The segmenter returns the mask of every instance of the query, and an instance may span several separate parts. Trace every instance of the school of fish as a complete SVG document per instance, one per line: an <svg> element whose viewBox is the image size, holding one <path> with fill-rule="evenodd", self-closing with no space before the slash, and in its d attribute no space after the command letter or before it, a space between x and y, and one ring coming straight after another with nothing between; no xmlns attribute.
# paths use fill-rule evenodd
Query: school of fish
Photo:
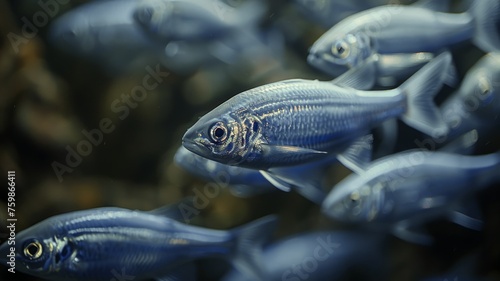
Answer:
<svg viewBox="0 0 500 281"><path fill-rule="evenodd" d="M186 130L174 158L175 163L203 181L217 181L220 175L227 175L226 185L234 196L249 198L272 192L296 192L318 206L325 219L348 225L348 230L324 229L273 240L273 233L280 223L277 215L269 215L230 230L216 230L190 224L185 215L196 207L192 197L150 212L111 207L83 210L50 217L18 233L15 247L6 241L0 247L0 263L7 264L11 246L15 249L16 270L47 280L111 281L116 280L116 270L124 269L137 280L199 280L195 271L210 259L230 266L222 280L344 280L350 272L363 269L358 280L388 280L388 265L384 258L391 235L409 243L431 245L437 241L425 226L437 220L445 220L474 231L483 231L484 221L474 195L500 182L500 151L477 152L476 144L498 131L500 124L500 0L469 1L471 6L460 13L450 12L448 1L420 1L407 5L389 4L385 1L314 1L292 0L306 20L314 21L327 29L310 47L305 61L331 80L296 78L267 83L238 93L203 115ZM66 13L52 22L49 37L55 45L102 64L111 72L122 71L143 60L159 61L173 72L184 73L205 64L230 64L259 52L272 56L281 48L266 39L259 26L266 14L266 1L182 0L109 0L90 2ZM454 47L471 43L485 54L461 79L456 69ZM330 186L325 186L332 167L343 165L351 174ZM454 88L453 93L440 102L436 102L443 87ZM426 138L433 147L418 147L411 137ZM384 148L380 141L393 139L403 146ZM398 127L410 132L410 136L396 133Z"/></svg>

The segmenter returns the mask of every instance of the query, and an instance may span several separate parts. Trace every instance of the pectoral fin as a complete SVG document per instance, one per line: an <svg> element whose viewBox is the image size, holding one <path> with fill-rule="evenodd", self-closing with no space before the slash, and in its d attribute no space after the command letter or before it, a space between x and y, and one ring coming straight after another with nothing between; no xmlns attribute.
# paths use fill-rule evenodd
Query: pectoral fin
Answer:
<svg viewBox="0 0 500 281"><path fill-rule="evenodd" d="M281 158L291 158L291 157L295 158L301 156L312 156L322 154L327 154L327 152L306 148L294 146L271 145L265 144L261 145L263 153L266 157Z"/></svg>
<svg viewBox="0 0 500 281"><path fill-rule="evenodd" d="M448 219L454 223L467 228L478 231L482 229L483 225L482 217L480 209L476 202L472 200L467 200L450 211L448 215Z"/></svg>
<svg viewBox="0 0 500 281"><path fill-rule="evenodd" d="M283 191L288 192L291 190L291 185L282 179L268 172L269 171L260 170L259 172L274 186L279 189Z"/></svg>
<svg viewBox="0 0 500 281"><path fill-rule="evenodd" d="M411 220L404 220L399 222L394 226L393 230L393 234L397 237L405 241L422 245L430 245L435 239L421 229L418 229L422 226L419 223L416 227Z"/></svg>
<svg viewBox="0 0 500 281"><path fill-rule="evenodd" d="M373 136L371 135L364 136L355 141L342 153L338 154L337 159L345 166L353 171L358 174L363 173L370 162L371 161Z"/></svg>
<svg viewBox="0 0 500 281"><path fill-rule="evenodd" d="M331 81L332 83L337 85L356 89L361 90L367 90L372 89L375 84L377 75L376 74L376 64L375 59L371 58L364 63L356 67L352 68L343 74Z"/></svg>

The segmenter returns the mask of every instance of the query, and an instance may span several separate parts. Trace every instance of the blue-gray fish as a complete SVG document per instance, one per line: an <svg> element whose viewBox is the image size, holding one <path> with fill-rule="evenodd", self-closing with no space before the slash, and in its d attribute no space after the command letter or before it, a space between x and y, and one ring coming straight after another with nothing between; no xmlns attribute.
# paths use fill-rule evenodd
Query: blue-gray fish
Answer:
<svg viewBox="0 0 500 281"><path fill-rule="evenodd" d="M500 17L500 2L496 0L474 1L472 8L467 12L459 14L444 13L431 10L426 7L415 5L408 6L390 5L373 8L348 17L334 26L319 38L311 47L308 58L309 63L333 75L337 76L349 69L365 62L375 55L413 54L421 52L427 52L436 53L454 44L471 39L484 51L494 51L500 49L500 38L496 23ZM376 69L372 62L372 68Z"/></svg>
<svg viewBox="0 0 500 281"><path fill-rule="evenodd" d="M363 268L362 273L358 275L361 280L384 280L388 273L388 261L385 249L386 244L383 236L365 233L341 231L319 231L300 234L285 238L266 246L263 251L262 258L265 273L267 277L266 281L296 281L300 280L319 281L342 280L356 272L360 273L358 269ZM222 281L251 281L252 279L233 270L224 277Z"/></svg>
<svg viewBox="0 0 500 281"><path fill-rule="evenodd" d="M89 59L101 64L107 69L113 72L133 68L135 63L140 64L142 69L147 62L157 62L162 55L165 45L159 44L147 36L133 18L133 14L138 5L138 0L121 0L119 1L96 1L79 6L56 19L51 25L49 33L49 38L52 44L69 53Z"/></svg>
<svg viewBox="0 0 500 281"><path fill-rule="evenodd" d="M207 181L215 182L228 187L234 195L241 197L248 197L277 190L258 170L243 168L236 166L232 166L219 163L200 156L192 152L181 146L177 151L174 157L174 160L176 164L190 173L198 177Z"/></svg>
<svg viewBox="0 0 500 281"><path fill-rule="evenodd" d="M196 42L218 39L232 35L245 29L248 30L254 28L262 17L265 10L261 1L254 0L246 2L239 7L233 7L220 0L209 0L205 1L187 0L156 0L142 2L134 13L134 17L146 32L160 41L166 43L173 41Z"/></svg>
<svg viewBox="0 0 500 281"><path fill-rule="evenodd" d="M450 132L449 137L455 137L463 134L471 130L476 129L480 136L496 132L500 124L500 53L489 53L482 58L468 71L463 80L459 89L446 100L441 107L443 118L450 128Z"/></svg>
<svg viewBox="0 0 500 281"><path fill-rule="evenodd" d="M468 195L488 186L496 181L500 180L500 153L478 156L466 156L442 152L434 152L418 150L412 150L385 157L373 162L361 174L352 174L336 185L322 204L323 212L329 216L338 220L359 223L367 223L389 227L395 235L403 239L419 243L430 243L429 237L414 230L424 223L440 217L447 217L454 222L463 226L473 229L480 229L481 221L466 215L459 208L462 200Z"/></svg>
<svg viewBox="0 0 500 281"><path fill-rule="evenodd" d="M387 0L365 1L323 0L294 0L293 2L298 8L302 14L310 20L323 26L324 27L329 28L348 16L367 9L386 4Z"/></svg>
<svg viewBox="0 0 500 281"><path fill-rule="evenodd" d="M270 192L277 190L274 186L277 184L273 179L269 179L258 170L228 165L207 159L192 152L181 146L176 153L174 157L175 163L189 172L201 178L229 188L234 195L242 197L247 197ZM273 171L286 178L277 186L284 190L293 189L311 201L320 204L326 196L322 182L327 178L327 173L331 165L338 161L333 157L320 161L316 161L300 165L276 169Z"/></svg>
<svg viewBox="0 0 500 281"><path fill-rule="evenodd" d="M447 52L433 60L398 88L385 91L362 91L328 82L294 79L269 84L246 91L233 97L199 119L183 136L183 147L206 158L226 164L262 170L269 176L272 168L283 166L291 166L321 159L329 154L336 156L344 164L352 168L358 163L368 162L371 151L371 138L367 136L370 129L389 119L398 117L411 126L432 136L447 134L447 128L432 100L441 87L444 74L451 63L451 56Z"/></svg>
<svg viewBox="0 0 500 281"><path fill-rule="evenodd" d="M116 208L101 208L72 212L51 217L17 234L15 244L15 267L18 271L49 280L82 280L109 281L122 275L130 276L138 280L149 279L166 280L193 260L209 257L227 257L239 269L257 278L261 276L259 260L260 245L267 239L276 220L273 216L266 217L230 231L214 230L187 225L173 219L181 219L183 214L193 207L183 201L183 203L147 212ZM0 246L0 262L6 264L11 245L6 242Z"/></svg>

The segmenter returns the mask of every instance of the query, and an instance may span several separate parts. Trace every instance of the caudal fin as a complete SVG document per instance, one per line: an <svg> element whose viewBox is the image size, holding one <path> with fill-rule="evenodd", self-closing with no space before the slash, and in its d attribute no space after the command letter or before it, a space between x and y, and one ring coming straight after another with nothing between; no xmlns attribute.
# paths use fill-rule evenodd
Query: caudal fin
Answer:
<svg viewBox="0 0 500 281"><path fill-rule="evenodd" d="M445 52L435 58L424 66L404 83L399 87L400 91L407 95L407 102L408 104L406 113L402 116L402 120L410 126L434 138L443 137L448 133L449 129L443 120L439 110L436 106L433 101L434 96L438 93L442 86L452 60L450 52Z"/></svg>
<svg viewBox="0 0 500 281"><path fill-rule="evenodd" d="M269 215L234 230L233 233L236 237L236 243L233 256L231 261L237 269L251 277L254 280L266 280L264 274L261 262L261 253L263 244L269 239L276 225L277 217L273 215Z"/></svg>
<svg viewBox="0 0 500 281"><path fill-rule="evenodd" d="M474 43L485 52L500 51L500 1L496 0L482 0L480 1L475 1L471 7L470 12L474 18L475 24L475 34L473 40Z"/></svg>

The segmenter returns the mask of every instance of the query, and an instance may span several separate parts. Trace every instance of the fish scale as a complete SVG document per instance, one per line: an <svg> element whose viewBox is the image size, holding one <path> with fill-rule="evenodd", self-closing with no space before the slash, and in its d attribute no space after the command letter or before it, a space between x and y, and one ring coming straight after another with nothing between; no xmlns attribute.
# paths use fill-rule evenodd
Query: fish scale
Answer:
<svg viewBox="0 0 500 281"><path fill-rule="evenodd" d="M340 88L332 85L315 86L326 82L312 82L311 84L284 90L280 93L269 93L262 91L268 95L264 105L254 104L246 104L242 105L253 109L257 116L266 126L269 130L276 131L273 135L265 135L266 139L272 144L289 145L300 143L309 146L315 144L314 148L329 146L323 142L332 142L336 143L335 138L344 132L369 128L390 115L396 116L405 110L405 106L401 101L401 97L390 98L375 106L369 97L366 101L356 96L348 94ZM346 104L353 105L348 107L343 106ZM254 93L248 91L249 95ZM276 101L271 103L270 99ZM305 124L309 126L301 126Z"/></svg>

